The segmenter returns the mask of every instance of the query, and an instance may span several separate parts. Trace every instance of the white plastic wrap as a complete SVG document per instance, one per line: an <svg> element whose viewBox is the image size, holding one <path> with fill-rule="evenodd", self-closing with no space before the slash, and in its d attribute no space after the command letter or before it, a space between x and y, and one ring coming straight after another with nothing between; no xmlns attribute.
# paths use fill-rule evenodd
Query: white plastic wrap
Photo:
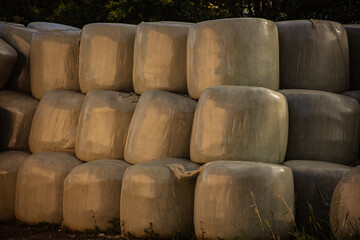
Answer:
<svg viewBox="0 0 360 240"><path fill-rule="evenodd" d="M234 85L266 87L275 90L279 88L279 50L278 33L275 23L269 20L256 18L234 18L230 19L226 19L206 21L191 25L189 32L187 52L187 84L189 93L191 97L198 99L203 91L209 87L221 85Z"/></svg>
<svg viewBox="0 0 360 240"><path fill-rule="evenodd" d="M128 24L102 23L84 25L82 30L79 60L79 77L81 92L86 93L92 90L110 90L130 92L133 91L132 77L133 65L134 42L137 26Z"/></svg>
<svg viewBox="0 0 360 240"><path fill-rule="evenodd" d="M296 221L299 227L305 224L311 225L310 220L313 216L318 223L325 229L328 227L330 206L332 195L335 188L342 176L343 176L353 168L347 166L328 162L305 160L293 160L291 161L286 161L284 164L292 169L294 177L294 183L296 199ZM309 203L312 209L310 212Z"/></svg>
<svg viewBox="0 0 360 240"><path fill-rule="evenodd" d="M346 31L340 23L330 21L316 20L297 20L293 21L276 22L278 28L280 49L280 89L308 89L325 91L339 93L349 90L349 52L348 41Z"/></svg>
<svg viewBox="0 0 360 240"><path fill-rule="evenodd" d="M86 95L80 115L75 148L76 157L84 161L90 161L100 159L124 159L124 148L127 134L131 119L139 97L133 94L111 91L97 90L93 90Z"/></svg>
<svg viewBox="0 0 360 240"><path fill-rule="evenodd" d="M66 25L56 23L46 22L32 22L27 25L27 28L31 28L43 31L60 30L81 30L78 28Z"/></svg>
<svg viewBox="0 0 360 240"><path fill-rule="evenodd" d="M359 205L360 193L360 166L358 166L349 172L340 180L335 189L332 197L330 209L330 221L331 229L337 239L347 239L344 237L359 237L360 229L360 209Z"/></svg>
<svg viewBox="0 0 360 240"><path fill-rule="evenodd" d="M53 151L56 152L66 152L75 153L75 143L79 117L82 105L85 95L75 92L70 91L54 90L46 93L39 103L34 116L29 137L29 148L32 153Z"/></svg>
<svg viewBox="0 0 360 240"><path fill-rule="evenodd" d="M6 221L10 220L15 219L15 209L14 211L15 203L16 181L19 169L26 157L30 156L30 153L23 151L9 151L5 152L1 152L0 155L0 221Z"/></svg>
<svg viewBox="0 0 360 240"><path fill-rule="evenodd" d="M135 164L153 160L172 157L185 158L189 158L189 150L191 131L196 105L196 101L184 96L166 92L151 90L142 94L140 98L132 118L127 137L124 153L125 160L130 163Z"/></svg>
<svg viewBox="0 0 360 240"><path fill-rule="evenodd" d="M176 232L181 233L185 235L193 232L193 210L194 192L196 177L178 179L167 165L176 164L181 166L189 171L197 169L200 166L185 159L168 158L170 159L162 159L135 165L128 168L124 175L121 194L120 209L120 220L123 224L123 228L124 233L129 232L137 238L144 238L149 237L143 229L150 229L150 223L152 231L159 234L158 238L171 239Z"/></svg>
<svg viewBox="0 0 360 240"><path fill-rule="evenodd" d="M0 151L7 150L28 150L28 142L31 126L36 109L38 104L37 100L26 94L19 92L4 90L3 89L0 93Z"/></svg>
<svg viewBox="0 0 360 240"><path fill-rule="evenodd" d="M4 88L9 78L11 73L15 66L17 59L18 54L17 53L14 48L2 39L0 37L0 89Z"/></svg>
<svg viewBox="0 0 360 240"><path fill-rule="evenodd" d="M40 100L47 91L56 90L70 90L79 91L78 68L80 36L80 31L47 31L34 34L31 46L30 63L31 92L34 97Z"/></svg>
<svg viewBox="0 0 360 240"><path fill-rule="evenodd" d="M359 145L359 137L360 109L357 101L349 97L337 94L326 92L310 90L281 90L280 92L286 96L288 102L289 112L289 131L288 146L286 156L286 160L297 160L301 159L310 160L316 160L337 163L347 165L355 162L358 155Z"/></svg>
<svg viewBox="0 0 360 240"><path fill-rule="evenodd" d="M37 30L33 29L29 29L18 25L4 23L0 23L0 37L10 44L17 52L18 56L15 67L11 74L6 87L10 89L23 92L30 93L30 51L32 36Z"/></svg>
<svg viewBox="0 0 360 240"><path fill-rule="evenodd" d="M293 176L290 168L282 165L239 161L218 161L207 164L201 171L196 183L194 207L194 215L195 233L198 239L216 239L220 238L225 239L270 239L271 235L271 230L266 222L267 220L275 235L282 239L288 237L292 222L292 213L294 210L294 191Z"/></svg>
<svg viewBox="0 0 360 240"><path fill-rule="evenodd" d="M76 167L69 173L64 182L63 205L63 216L64 218L63 225L72 230L79 231L83 231L87 229L94 229L96 225L101 231L113 226L107 222L115 218L119 218L120 214L120 197L122 181L124 172L130 165L120 160L103 159L80 165Z"/></svg>
<svg viewBox="0 0 360 240"><path fill-rule="evenodd" d="M198 103L195 114L192 132L190 148L191 161L201 163L219 160L229 160L252 161L274 163L280 163L284 161L287 146L288 128L288 112L286 98L281 94L272 90L258 87L226 86L210 87L203 93Z"/></svg>
<svg viewBox="0 0 360 240"><path fill-rule="evenodd" d="M69 153L64 153L44 152L34 154L27 158L19 169L17 180L15 207L15 212L16 218L22 222L29 224L37 224L43 222L61 224L63 217L62 211L63 209L63 192L64 180L67 175L73 168L82 163L75 156Z"/></svg>
<svg viewBox="0 0 360 240"><path fill-rule="evenodd" d="M138 27L135 40L134 53L134 64L133 77L134 89L136 93L141 94L148 90L160 90L178 93L187 93L186 72L186 53L188 32L190 25L186 24L154 23L141 23Z"/></svg>

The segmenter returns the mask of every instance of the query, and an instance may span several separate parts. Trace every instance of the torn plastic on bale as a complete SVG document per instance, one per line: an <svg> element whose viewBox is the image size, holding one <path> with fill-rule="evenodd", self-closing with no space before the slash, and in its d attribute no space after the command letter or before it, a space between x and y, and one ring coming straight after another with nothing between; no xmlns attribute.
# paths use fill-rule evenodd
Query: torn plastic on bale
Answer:
<svg viewBox="0 0 360 240"><path fill-rule="evenodd" d="M82 29L80 50L79 57L79 80L81 92L86 93L92 90L110 90L128 92L132 92L133 90L132 76L133 66L134 42L137 26L128 24L106 23L87 24Z"/></svg>
<svg viewBox="0 0 360 240"><path fill-rule="evenodd" d="M2 127L0 129L0 151L9 150L28 150L29 148L28 144L29 136L34 115L39 101L26 94L19 92L14 91L2 90L0 93L0 123Z"/></svg>
<svg viewBox="0 0 360 240"><path fill-rule="evenodd" d="M31 59L30 64L31 72L30 70L31 90L32 94L36 99L41 99L46 92L53 90L71 90L78 91L80 90L78 76L79 49L80 41L80 31L48 31L44 32L35 33L32 40L30 57Z"/></svg>
<svg viewBox="0 0 360 240"><path fill-rule="evenodd" d="M9 78L12 71L16 64L18 55L14 48L2 39L0 37L0 89L4 88Z"/></svg>
<svg viewBox="0 0 360 240"><path fill-rule="evenodd" d="M0 37L4 39L7 42L17 51L18 55L17 61L8 81L6 88L13 90L30 93L30 54L31 42L33 35L37 30L33 29L29 29L21 26L13 25L15 24L0 23Z"/></svg>
<svg viewBox="0 0 360 240"><path fill-rule="evenodd" d="M64 182L63 205L63 216L64 218L63 225L71 230L80 231L84 231L87 229L93 229L95 224L102 232L114 226L108 221L120 218L120 198L123 175L125 171L131 165L120 160L102 159L94 162L82 164L74 168L67 176Z"/></svg>
<svg viewBox="0 0 360 240"><path fill-rule="evenodd" d="M124 150L126 139L132 116L139 98L139 97L134 94L120 92L99 90L92 90L86 96L81 111L79 119L79 123L76 140L75 151L77 157L84 161L91 161L99 159L124 159Z"/></svg>
<svg viewBox="0 0 360 240"><path fill-rule="evenodd" d="M8 151L6 152L1 152L0 155L0 221L7 221L15 219L15 203L16 181L19 169L21 165L24 161L30 154L29 152L21 151Z"/></svg>
<svg viewBox="0 0 360 240"><path fill-rule="evenodd" d="M60 90L54 90L46 93L39 103L34 116L29 138L29 148L32 153L53 151L54 152L66 152L75 153L75 143L79 117L84 98L83 94L76 92Z"/></svg>
<svg viewBox="0 0 360 240"><path fill-rule="evenodd" d="M206 21L191 25L189 30L187 50L187 84L189 95L193 98L198 99L203 91L207 88L215 86L224 85L258 86L276 90L279 88L279 51L278 32L275 23L269 20L257 18L232 18Z"/></svg>
<svg viewBox="0 0 360 240"><path fill-rule="evenodd" d="M186 58L187 38L190 25L186 24L173 24L160 22L162 23L143 23L139 24L136 35L134 50L134 62L133 77L134 89L136 93L141 94L148 90L159 90L177 93L187 93L186 72Z"/></svg>

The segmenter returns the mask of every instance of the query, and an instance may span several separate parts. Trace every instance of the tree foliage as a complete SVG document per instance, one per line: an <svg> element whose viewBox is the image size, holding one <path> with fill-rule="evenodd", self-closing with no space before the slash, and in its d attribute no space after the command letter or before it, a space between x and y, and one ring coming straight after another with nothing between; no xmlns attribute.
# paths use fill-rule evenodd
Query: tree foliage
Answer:
<svg viewBox="0 0 360 240"><path fill-rule="evenodd" d="M145 21L159 21L163 20L172 21L197 22L205 20L236 17L260 17L270 19L276 21L298 19L310 19L308 18L333 20L343 23L356 23L360 22L360 1L350 0L246 0L239 1L231 0L116 0L67 0L55 1L33 0L2 0L0 11L0 20L27 24L33 21L48 21L61 23L81 27L86 24L96 22L113 22L132 23L136 24Z"/></svg>

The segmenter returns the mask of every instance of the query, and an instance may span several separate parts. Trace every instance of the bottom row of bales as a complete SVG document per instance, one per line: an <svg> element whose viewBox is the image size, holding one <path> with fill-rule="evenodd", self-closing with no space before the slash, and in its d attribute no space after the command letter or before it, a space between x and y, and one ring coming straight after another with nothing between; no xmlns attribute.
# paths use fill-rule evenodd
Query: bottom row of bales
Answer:
<svg viewBox="0 0 360 240"><path fill-rule="evenodd" d="M194 232L198 238L216 239L250 238L259 239L271 234L282 237L287 237L295 226L294 215L300 218L298 222L306 222L304 200L314 205L314 216L329 221L327 215L331 204L330 219L333 231L339 229L336 233L341 238L342 234L348 234L360 227L358 201L360 194L358 187L360 180L360 167L354 168L338 164L315 161L287 161L286 165L241 161L215 161L201 166L186 159L175 158L156 160L135 165L130 165L120 160L99 160L83 164L70 153L41 152L32 155L19 151L0 152L1 159L9 159L8 163L7 174L0 174L1 183L3 196L0 200L0 215L10 217L14 212L19 221L29 224L36 224L44 221L63 225L68 229L80 231L97 227L101 230L105 230L112 226L109 220L120 217L122 232L140 238L149 236L145 229L149 229L163 238L171 238L175 233L190 234ZM298 194L296 211L294 192ZM345 175L333 191L340 178ZM16 189L16 194L8 189ZM349 228L349 222L353 224L353 228Z"/></svg>

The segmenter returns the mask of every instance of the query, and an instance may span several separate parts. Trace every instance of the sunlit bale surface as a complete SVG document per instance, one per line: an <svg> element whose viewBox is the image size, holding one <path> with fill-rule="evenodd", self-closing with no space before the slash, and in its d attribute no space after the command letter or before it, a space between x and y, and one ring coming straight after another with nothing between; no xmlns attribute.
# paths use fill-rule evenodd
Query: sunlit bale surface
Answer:
<svg viewBox="0 0 360 240"><path fill-rule="evenodd" d="M27 25L27 28L31 28L43 31L61 30L81 30L81 29L74 27L66 25L56 23L46 22L32 22Z"/></svg>

